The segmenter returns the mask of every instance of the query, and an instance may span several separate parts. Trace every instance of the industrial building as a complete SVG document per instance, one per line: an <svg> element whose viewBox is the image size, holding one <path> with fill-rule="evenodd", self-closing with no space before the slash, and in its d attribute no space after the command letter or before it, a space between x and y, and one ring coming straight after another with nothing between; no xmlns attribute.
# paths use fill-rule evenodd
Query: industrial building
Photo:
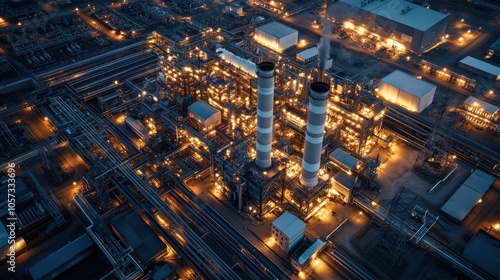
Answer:
<svg viewBox="0 0 500 280"><path fill-rule="evenodd" d="M500 279L500 260L498 257L500 254L500 240L496 238L487 232L480 228L466 246L463 252L463 256L469 261L480 268L486 272L495 279Z"/></svg>
<svg viewBox="0 0 500 280"><path fill-rule="evenodd" d="M381 97L388 101L404 108L411 112L415 112L420 113L432 103L436 89L436 85L427 82L416 78L408 74L398 70L395 71L381 79L377 94Z"/></svg>
<svg viewBox="0 0 500 280"><path fill-rule="evenodd" d="M299 272L305 269L310 262L316 258L316 257L322 250L325 246L326 243L324 239L320 238L313 242L307 238L305 241L298 245L297 249L295 249L291 258L291 263L294 268Z"/></svg>
<svg viewBox="0 0 500 280"><path fill-rule="evenodd" d="M346 152L339 148L338 148L334 150L334 151L330 153L329 157L333 164L335 164L337 167L346 172L352 172L356 170L358 162L355 158L348 154Z"/></svg>
<svg viewBox="0 0 500 280"><path fill-rule="evenodd" d="M119 238L122 243L127 247L129 246L133 248L137 255L139 260L143 263L146 263L160 254L165 251L166 247L151 228L143 221L139 215L129 208L115 217L110 221L113 231Z"/></svg>
<svg viewBox="0 0 500 280"><path fill-rule="evenodd" d="M468 56L459 61L458 66L464 69L481 76L496 81L500 80L500 68L487 62L480 60L470 56Z"/></svg>
<svg viewBox="0 0 500 280"><path fill-rule="evenodd" d="M349 203L353 201L354 195L354 190L356 186L356 179L351 175L342 171L339 171L338 173L333 176L333 189L340 199L346 203Z"/></svg>
<svg viewBox="0 0 500 280"><path fill-rule="evenodd" d="M458 111L466 118L467 122L480 129L485 129L494 133L499 134L500 132L500 108L494 105L474 97L470 96L463 102L463 109L459 107Z"/></svg>
<svg viewBox="0 0 500 280"><path fill-rule="evenodd" d="M495 181L495 178L481 170L476 169L466 180L460 187L448 200L441 208L442 211L457 222L462 222Z"/></svg>
<svg viewBox="0 0 500 280"><path fill-rule="evenodd" d="M356 25L355 30L359 32L368 31L379 35L383 38L392 39L403 45L408 50L415 53L420 54L440 41L446 30L449 19L449 15L423 7L407 1L359 0L339 0L332 8L333 17L336 21L345 22L351 22L348 26Z"/></svg>
<svg viewBox="0 0 500 280"><path fill-rule="evenodd" d="M464 101L463 105L465 109L472 113L491 121L498 121L500 117L500 108L487 102L481 100L471 96Z"/></svg>
<svg viewBox="0 0 500 280"><path fill-rule="evenodd" d="M94 247L94 243L90 237L86 234L84 234L53 253L40 261L34 264L27 270L32 279L34 280L53 279L88 256L92 254L92 248Z"/></svg>
<svg viewBox="0 0 500 280"><path fill-rule="evenodd" d="M280 53L287 49L292 47L296 45L298 40L298 32L297 30L278 22L274 21L273 22L265 24L256 28L255 33L254 39L260 44L273 50Z"/></svg>
<svg viewBox="0 0 500 280"><path fill-rule="evenodd" d="M288 252L303 239L305 232L305 223L300 219L289 211L285 211L285 212L272 222L272 236L277 244L283 251Z"/></svg>
<svg viewBox="0 0 500 280"><path fill-rule="evenodd" d="M196 120L199 124L203 130L209 129L221 123L221 112L212 107L204 101L200 100L192 104L188 108L189 116Z"/></svg>

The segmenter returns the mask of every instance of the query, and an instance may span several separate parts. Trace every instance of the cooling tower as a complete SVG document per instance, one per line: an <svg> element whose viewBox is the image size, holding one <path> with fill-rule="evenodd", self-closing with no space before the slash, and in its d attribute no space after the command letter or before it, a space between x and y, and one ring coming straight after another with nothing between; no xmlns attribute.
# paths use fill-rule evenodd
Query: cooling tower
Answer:
<svg viewBox="0 0 500 280"><path fill-rule="evenodd" d="M323 82L314 82L311 86L309 97L309 108L307 125L306 130L305 144L300 179L301 184L308 187L315 187L318 183L318 173L320 166L321 155L325 122L326 118L329 92L330 86Z"/></svg>
<svg viewBox="0 0 500 280"><path fill-rule="evenodd" d="M274 71L275 65L270 62L263 62L258 65L257 76L258 74L257 121L257 128L256 147L257 153L255 162L258 167L263 169L271 166L272 133L273 125L274 86Z"/></svg>

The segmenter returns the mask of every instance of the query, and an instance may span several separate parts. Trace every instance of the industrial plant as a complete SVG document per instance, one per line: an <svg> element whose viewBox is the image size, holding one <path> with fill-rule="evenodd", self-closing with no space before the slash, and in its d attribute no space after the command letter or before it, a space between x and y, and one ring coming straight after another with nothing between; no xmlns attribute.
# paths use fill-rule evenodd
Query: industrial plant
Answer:
<svg viewBox="0 0 500 280"><path fill-rule="evenodd" d="M494 1L327 0L169 1L34 1L23 0L0 2L0 220L0 279L500 279L500 203L500 93L498 52L500 5Z"/></svg>

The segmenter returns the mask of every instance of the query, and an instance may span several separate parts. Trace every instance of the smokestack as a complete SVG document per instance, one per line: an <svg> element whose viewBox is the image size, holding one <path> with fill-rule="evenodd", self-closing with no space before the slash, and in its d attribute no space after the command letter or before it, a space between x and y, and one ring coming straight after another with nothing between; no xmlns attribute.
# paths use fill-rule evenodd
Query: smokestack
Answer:
<svg viewBox="0 0 500 280"><path fill-rule="evenodd" d="M322 28L321 34L322 36L317 46L318 50L318 67L320 74L320 79L323 79L323 73L326 68L327 62L330 56L330 42L332 34L332 23L327 19L325 14L325 18L322 18L320 21Z"/></svg>
<svg viewBox="0 0 500 280"><path fill-rule="evenodd" d="M300 179L301 184L308 187L315 187L318 183L318 173L320 166L321 154L323 141L324 127L326 118L328 101L330 86L323 82L314 82L311 86L309 97L309 105L308 120L306 130L305 144Z"/></svg>
<svg viewBox="0 0 500 280"><path fill-rule="evenodd" d="M272 133L273 125L274 86L274 71L275 65L270 62L263 62L258 65L257 75L258 75L257 122L257 127L256 148L257 152L256 159L256 164L259 168L264 169L271 166Z"/></svg>

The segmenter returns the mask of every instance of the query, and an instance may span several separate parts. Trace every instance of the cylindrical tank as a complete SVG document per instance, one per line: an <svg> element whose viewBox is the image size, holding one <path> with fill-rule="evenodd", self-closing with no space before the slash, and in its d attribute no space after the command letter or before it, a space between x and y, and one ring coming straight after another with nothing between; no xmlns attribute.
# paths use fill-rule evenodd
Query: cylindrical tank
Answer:
<svg viewBox="0 0 500 280"><path fill-rule="evenodd" d="M257 121L257 128L256 147L257 153L255 162L258 167L263 169L271 166L272 133L273 125L274 86L274 73L275 65L270 62L263 62L258 65L257 76L258 74Z"/></svg>
<svg viewBox="0 0 500 280"><path fill-rule="evenodd" d="M320 166L324 129L327 111L329 91L329 85L323 82L314 82L311 86L309 96L309 108L304 151L301 174L299 180L304 186L313 187L318 184L318 173Z"/></svg>

